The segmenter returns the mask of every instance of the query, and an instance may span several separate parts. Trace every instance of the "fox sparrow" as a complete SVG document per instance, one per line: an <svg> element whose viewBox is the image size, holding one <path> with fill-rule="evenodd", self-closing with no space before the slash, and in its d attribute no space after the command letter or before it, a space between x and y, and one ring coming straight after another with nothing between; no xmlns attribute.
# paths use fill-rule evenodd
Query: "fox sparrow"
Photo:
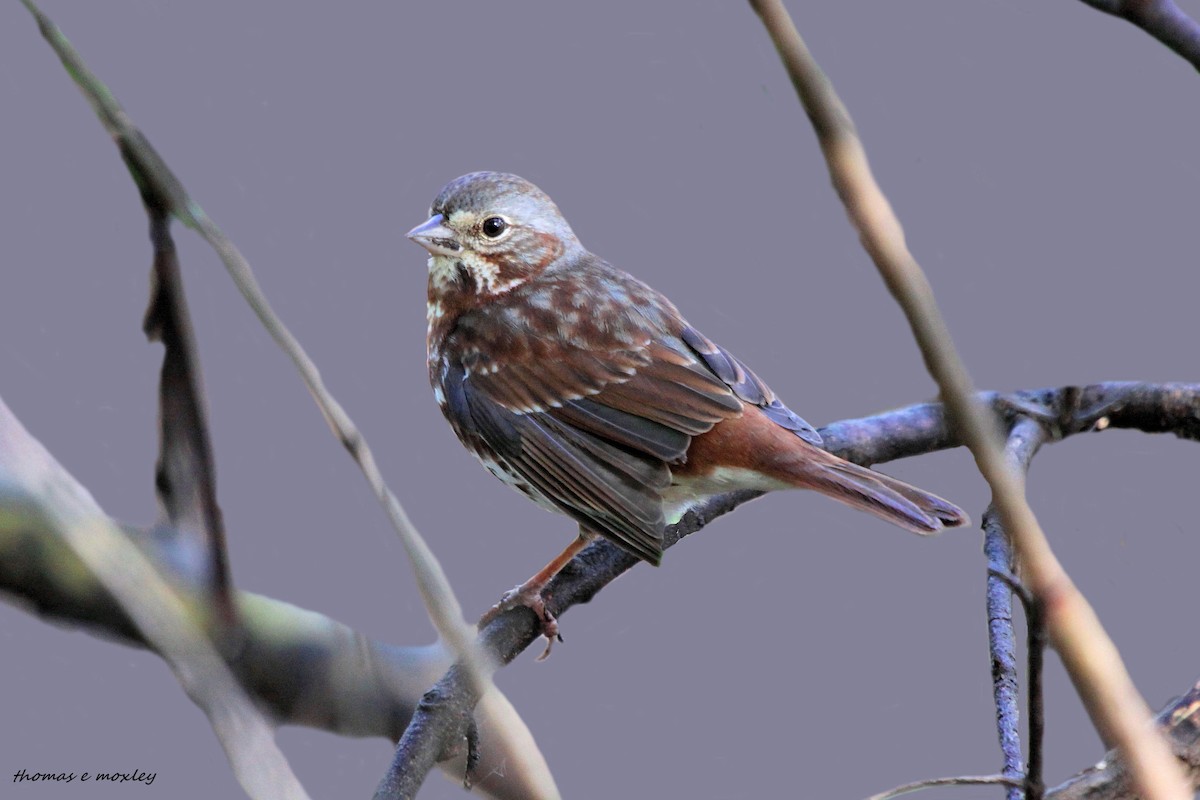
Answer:
<svg viewBox="0 0 1200 800"><path fill-rule="evenodd" d="M926 534L967 523L965 512L939 497L825 452L819 432L785 406L744 364L693 328L665 296L586 250L551 199L528 181L510 174L477 171L452 181L435 197L428 220L407 234L429 252L427 366L437 402L460 440L493 474L546 508L571 516L579 525L578 539L496 608L527 604L540 614L547 639L558 631L540 596L547 582L592 539L601 535L654 566L661 562L663 529L705 498L734 490L813 489L914 532Z"/></svg>

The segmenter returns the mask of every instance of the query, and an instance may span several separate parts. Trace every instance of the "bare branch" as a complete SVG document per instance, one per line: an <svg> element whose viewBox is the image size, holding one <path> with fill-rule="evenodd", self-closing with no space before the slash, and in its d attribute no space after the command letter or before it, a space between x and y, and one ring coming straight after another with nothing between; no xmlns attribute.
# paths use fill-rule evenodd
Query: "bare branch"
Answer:
<svg viewBox="0 0 1200 800"><path fill-rule="evenodd" d="M161 524L147 532L125 527L125 536L169 584L175 599L186 609L188 624L232 647L223 656L238 684L278 723L312 726L347 736L383 736L395 741L401 736L422 693L453 660L442 644L403 648L379 642L315 612L248 592L236 592L237 639L230 640L228 628L212 626L212 609L203 566L191 555L191 541ZM169 657L141 629L92 568L71 549L43 508L43 501L12 479L15 474L43 475L41 482L59 486L58 494L90 495L12 418L0 401L0 591L40 614ZM547 767L523 722L501 692L489 692L475 713L482 732L479 791L500 800L554 797L553 784L546 786ZM462 778L462 758L441 765L447 773Z"/></svg>
<svg viewBox="0 0 1200 800"><path fill-rule="evenodd" d="M901 224L872 175L865 152L848 113L798 33L781 0L750 0L775 44L817 134L834 185L863 244L906 317L929 370L984 478L992 489L994 502L1006 530L1010 533L1026 583L1045 608L1048 631L1095 726L1105 741L1116 743L1125 755L1136 786L1147 800L1185 800L1191 796L1183 776L1164 740L1149 728L1150 711L1130 679L1117 650L1095 614L1054 555L1024 495L1023 476L1009 468L1004 457L996 418L976 400L972 382L958 355L924 273L907 248Z"/></svg>
<svg viewBox="0 0 1200 800"><path fill-rule="evenodd" d="M30 0L21 0L38 21L39 28L118 145L123 158L144 197L152 195L162 208L196 230L216 250L232 279L265 328L294 363L330 427L358 465L398 534L410 559L425 608L440 635L470 668L473 676L485 687L491 669L480 663L482 656L474 647L474 631L463 619L462 609L437 558L416 529L393 492L386 486L367 441L343 408L325 386L316 365L272 309L245 258L192 198L143 134L134 125L108 89L86 66L60 31ZM552 779L541 782L553 786Z"/></svg>
<svg viewBox="0 0 1200 800"><path fill-rule="evenodd" d="M1169 703L1157 714L1156 721L1160 730L1167 736L1177 757L1187 765L1194 787L1200 787L1200 680L1182 696ZM1131 785L1123 763L1115 751L1110 751L1099 763L1083 771L1047 793L1047 800L1135 800L1138 796Z"/></svg>
<svg viewBox="0 0 1200 800"><path fill-rule="evenodd" d="M1020 415L1034 415L1054 430L1056 440L1080 433L1112 428L1132 428L1154 433L1171 432L1184 438L1200 440L1200 420L1195 413L1200 404L1200 384L1147 384L1124 382L1028 391L1007 395L986 392L978 398L1000 415L1014 420ZM961 445L957 431L948 424L942 405L928 402L869 417L835 422L819 430L827 450L864 466ZM466 714L477 698L457 668L451 668L424 698L398 747L388 776L405 775L404 781L391 780L376 798L409 797L404 792L416 787L447 747L465 736ZM637 559L603 539L590 545L561 571L547 589L547 608L559 618L573 605L589 601L607 584L638 563ZM523 607L511 609L493 620L480 634L481 646L492 654L494 663L507 664L538 638L541 630L533 612ZM718 517L759 496L751 491L718 496L666 529L664 544L668 548Z"/></svg>
<svg viewBox="0 0 1200 800"><path fill-rule="evenodd" d="M1024 779L1026 797L1032 800L1029 790L1032 785L1040 786L1040 726L1034 724L1031 711L1030 766L1027 772L1023 762L1019 730L1017 661L1012 613L1012 589L1000 575L1011 575L1015 567L1008 538L993 507L989 506L983 517L982 526L985 534L984 551L989 567L986 595L988 633L991 658L994 702L997 710L997 726L1003 761L1002 775L1015 780ZM1006 455L1013 467L1026 472L1034 456L1047 437L1047 428L1030 418L1022 416L1013 426L1007 438ZM1011 788L1008 794L1009 800L1020 800L1022 793L1019 785ZM1034 681L1031 673L1030 702L1034 706Z"/></svg>
<svg viewBox="0 0 1200 800"><path fill-rule="evenodd" d="M368 444L343 408L328 391L315 364L272 309L244 257L190 196L159 154L121 108L108 88L89 70L60 31L30 0L21 0L37 20L42 31L116 143L139 188L157 194L171 214L199 232L217 252L237 286L268 332L294 363L334 433L358 463L400 537L413 563L424 602L437 629L459 652L470 653L471 629L463 620L461 609L435 556L417 532L393 493L385 485Z"/></svg>
<svg viewBox="0 0 1200 800"><path fill-rule="evenodd" d="M20 516L1 515L4 526L38 525L58 536L118 603L133 627L168 661L188 696L207 714L240 784L252 798L302 800L308 797L274 742L272 727L248 698L204 634L208 615L185 603L145 557L101 511L89 493L72 480L64 479L65 471L20 424L0 400L0 489L26 499Z"/></svg>
<svg viewBox="0 0 1200 800"><path fill-rule="evenodd" d="M408 554L426 610L436 629L479 684L480 693L491 691L489 676L493 668L483 663L483 654L475 648L474 629L464 621L462 609L437 558L416 529L392 491L387 486L366 440L343 408L326 387L315 364L273 310L245 258L185 190L181 182L117 102L110 90L90 71L56 25L30 0L21 1L34 16L46 41L50 44L114 141L143 197L153 197L155 206L193 228L216 250L232 279L270 335L293 362L330 427L362 471ZM536 782L551 789L546 797L558 797L553 780L548 773ZM546 769L544 759L538 754L529 757L528 762ZM534 746L532 736L521 737L524 746Z"/></svg>
<svg viewBox="0 0 1200 800"><path fill-rule="evenodd" d="M1081 0L1086 4L1101 11L1126 20L1140 28L1192 64L1195 69L1200 70L1200 27L1172 0Z"/></svg>
<svg viewBox="0 0 1200 800"><path fill-rule="evenodd" d="M445 671L450 659L440 647L399 647L375 641L317 613L247 592L236 593L242 637L233 672L242 686L281 723L311 726L348 736L385 736L395 741L402 735L423 692ZM45 528L20 522L33 519L17 497L0 489L0 589L36 608L40 613L145 647L151 647L121 608L66 546ZM1116 427L1200 440L1200 384L1103 383L1088 386L1025 391L1007 395L986 392L979 397L1001 415L1031 414L1053 429L1055 439ZM925 403L827 425L820 430L831 451L865 465L959 445L940 405ZM523 770L520 757L529 753L493 732L504 728L510 738L523 727L502 695L487 695L474 712L481 729L482 761L477 788L496 798L548 797L537 789L538 769ZM553 585L553 610L559 616L576 603L586 602L633 563L620 548L600 544L583 551ZM169 572L178 597L203 608L198 578L178 570L194 562L180 556L177 538L154 530L144 533L126 530L135 544L162 570ZM493 622L487 631L497 659L511 660L539 636L532 614L516 609ZM1200 725L1192 716L1200 706L1199 686L1161 716L1180 753L1187 751L1189 763L1200 765ZM1102 770L1094 768L1049 795L1074 800L1075 786L1103 787L1097 798L1129 798L1116 792L1119 762L1110 756ZM753 496L733 496L684 521L672 531L671 544ZM444 676L437 689L437 701L469 703L468 688L460 673ZM22 445L0 424L0 472L10 468L13 458L29 458L30 445ZM453 750L443 743L465 735L465 728L449 727L443 740L429 739L433 751ZM439 764L449 775L463 776L462 756ZM421 715L444 715L435 701ZM508 767L502 780L491 769L502 763Z"/></svg>
<svg viewBox="0 0 1200 800"><path fill-rule="evenodd" d="M1021 787L1020 781L1001 775L989 776L964 776L929 779L899 786L885 792L871 796L868 800L889 800L907 794L931 788L950 786L983 785L1001 785L1017 788Z"/></svg>

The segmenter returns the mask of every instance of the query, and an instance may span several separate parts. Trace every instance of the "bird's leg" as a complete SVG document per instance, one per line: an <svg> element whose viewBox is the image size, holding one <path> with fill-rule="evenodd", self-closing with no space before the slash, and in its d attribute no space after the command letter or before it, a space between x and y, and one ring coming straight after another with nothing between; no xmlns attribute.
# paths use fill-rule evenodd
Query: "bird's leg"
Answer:
<svg viewBox="0 0 1200 800"><path fill-rule="evenodd" d="M541 631L548 641L546 649L538 659L541 660L548 656L553 642L562 640L555 617L546 608L545 599L542 595L545 588L556 575L582 550L593 541L596 535L581 529L579 536L556 557L534 575L522 584L506 592L498 603L489 610L480 620L478 624L479 629L483 628L501 613L520 606L528 607L537 615L541 623Z"/></svg>

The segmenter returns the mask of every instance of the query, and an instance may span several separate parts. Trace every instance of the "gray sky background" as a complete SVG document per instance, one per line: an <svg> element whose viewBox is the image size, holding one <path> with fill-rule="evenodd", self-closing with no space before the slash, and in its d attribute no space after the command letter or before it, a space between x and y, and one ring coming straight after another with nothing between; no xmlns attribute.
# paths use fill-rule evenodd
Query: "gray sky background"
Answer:
<svg viewBox="0 0 1200 800"><path fill-rule="evenodd" d="M46 2L47 9L189 187L251 260L266 291L373 445L384 472L437 553L470 613L479 613L568 542L573 527L503 488L459 446L433 403L424 368L424 256L403 238L445 181L484 167L522 173L553 196L588 247L667 293L697 327L744 359L814 425L924 400L935 392L904 324L845 220L801 109L759 23L744 2L424 3ZM1200 77L1142 32L1075 2L864 2L789 3L800 28L849 107L978 385L1001 390L1110 379L1197 380L1195 298ZM820 497L795 493L754 502L669 553L661 570L640 567L563 620L566 641L545 664L526 653L498 681L532 728L566 796L574 798L811 796L856 798L921 777L997 770L984 623L984 568L977 529L922 542ZM18 3L0 4L0 393L20 418L119 520L153 520L154 388L161 351L140 334L150 255L140 203L115 150ZM385 640L419 645L433 638L398 541L286 360L253 318L215 258L192 234L177 231L203 365L234 577L239 586L313 608ZM240 794L208 725L157 658L40 621L9 604L0 607L0 797L236 797ZM1095 606L1154 707L1190 686L1200 668L1193 624L1197 447L1171 438L1108 431L1047 448L1034 464L1029 497L1062 560ZM278 738L313 797L368 797L390 758L390 744L288 728ZM1048 780L1054 784L1103 753L1054 656L1048 660ZM967 454L955 450L884 467L981 514L988 495ZM5 776L19 770L142 769L159 773L152 788L11 786ZM434 774L422 797L460 798L460 789Z"/></svg>

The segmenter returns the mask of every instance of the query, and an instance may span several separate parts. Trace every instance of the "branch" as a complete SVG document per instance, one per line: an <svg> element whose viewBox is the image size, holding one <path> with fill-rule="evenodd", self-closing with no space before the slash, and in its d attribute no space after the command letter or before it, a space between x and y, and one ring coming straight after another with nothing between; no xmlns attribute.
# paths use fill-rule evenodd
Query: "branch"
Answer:
<svg viewBox="0 0 1200 800"><path fill-rule="evenodd" d="M241 686L280 723L310 726L347 736L385 736L395 741L404 733L423 692L446 668L448 657L439 646L401 647L376 641L320 614L242 590L235 594L243 636L237 659L231 665ZM28 496L0 487L0 589L45 616L153 650L122 608L31 507ZM1033 415L1052 429L1054 439L1113 428L1172 434L1200 442L1200 384L1151 384L1130 382L980 395L980 400L1004 416ZM820 431L831 451L865 466L960 445L939 403L923 403L867 417L831 423ZM600 542L581 553L553 583L551 608L560 615L577 603L586 602L632 564L622 550ZM475 713L481 725L482 760L478 787L498 799L538 796L532 785L520 783L519 750L503 751L504 738L491 734L502 725L503 709L491 711L488 697ZM195 561L183 558L176 538L157 529L146 532L125 529L133 542L163 571L169 573L180 597L191 607L203 608L199 578L182 571ZM487 645L498 660L510 661L539 636L532 615L515 608L487 627ZM1189 763L1200 765L1200 685L1162 713L1179 752L1187 751ZM426 719L452 716L444 703L467 709L473 701L459 672L452 670L440 680L419 715ZM754 496L725 496L671 530L671 545ZM1049 794L1058 800L1075 800L1074 786L1116 786L1120 763L1110 757L1103 768L1093 768ZM15 439L10 429L0 424L0 472L39 444ZM433 750L465 735L465 723L437 735ZM504 781L491 774L490 766L508 762ZM461 778L462 758L441 765ZM1122 798L1130 795L1102 794L1095 798Z"/></svg>
<svg viewBox="0 0 1200 800"><path fill-rule="evenodd" d="M1101 11L1126 20L1144 31L1192 64L1195 69L1200 70L1200 26L1193 20L1172 0L1081 0L1086 4Z"/></svg>
<svg viewBox="0 0 1200 800"><path fill-rule="evenodd" d="M1002 785L1014 789L1019 789L1021 783L1003 775L991 775L989 776L963 776L929 779L899 786L885 792L871 796L868 800L892 800L897 797L931 788L954 786L983 785Z"/></svg>
<svg viewBox="0 0 1200 800"><path fill-rule="evenodd" d="M992 490L994 506L1011 538L1027 586L1045 611L1048 634L1101 738L1121 748L1139 792L1149 800L1186 800L1190 796L1182 773L1162 738L1149 729L1150 712L1096 614L1057 560L1024 495L1024 476L1011 469L1005 458L996 417L976 400L973 384L957 352L924 273L906 246L903 228L873 176L865 152L850 115L798 33L781 0L750 0L772 39L816 133L835 188L864 247L906 317L926 365L980 471Z"/></svg>
<svg viewBox="0 0 1200 800"><path fill-rule="evenodd" d="M238 623L234 638L226 628L212 625L213 609L205 564L193 557L194 542L163 524L144 532L129 527L113 534L134 557L121 561L120 572L133 575L134 561L149 561L152 580L169 586L170 603L182 608L175 629L209 634L228 648L218 651L235 680L234 695L248 694L273 722L309 726L348 736L386 736L394 742L400 737L423 691L444 671L452 659L440 643L424 647L400 647L379 642L315 612L247 592L233 593ZM28 434L0 400L0 590L26 608L56 621L82 627L100 636L150 650L170 661L171 652L143 630L93 568L68 545L53 517L67 497L80 496L99 514L88 492ZM478 719L484 735L478 787L489 797L505 800L554 797L555 789L541 778L549 773L523 722L502 694L492 691L481 702ZM463 758L442 767L461 780ZM54 487L53 499L35 486ZM240 757L252 757L255 750L246 746Z"/></svg>
<svg viewBox="0 0 1200 800"><path fill-rule="evenodd" d="M1195 410L1200 404L1200 384L1157 384L1114 382L1087 386L1034 390L1011 394L983 393L978 398L1001 416L1014 420L1020 415L1033 415L1052 429L1055 439L1108 428L1130 428L1152 433L1171 432L1182 438L1200 441L1200 421ZM376 800L411 797L447 747L466 736L469 712L477 698L458 666L453 666L424 697L397 748L389 773L377 791ZM835 422L819 430L828 451L866 466L961 445L940 403L925 403L859 419ZM609 583L638 562L635 558L603 539L593 543L564 568L548 587L547 608L559 618L573 605L587 602ZM480 645L497 665L509 663L540 636L540 628L532 610L519 606L495 618L480 634ZM718 496L666 529L664 545L669 548L718 517L759 496L751 491Z"/></svg>
<svg viewBox="0 0 1200 800"><path fill-rule="evenodd" d="M41 32L116 143L132 177L144 196L152 195L164 210L200 233L218 254L236 285L264 327L295 365L332 431L359 466L397 533L412 563L417 583L431 621L455 652L466 655L471 663L471 628L464 622L461 607L440 564L384 481L365 439L344 409L326 387L314 362L273 310L247 262L236 247L188 194L183 185L118 103L110 90L92 73L56 25L30 0L21 0L36 20Z"/></svg>
<svg viewBox="0 0 1200 800"><path fill-rule="evenodd" d="M52 456L22 427L4 403L0 401L0 493L17 501L0 515L0 537L11 529L36 528L44 531L44 537L70 552L95 584L102 587L126 617L126 627L137 631L170 665L185 692L207 716L229 760L236 778L251 799L305 800L307 795L274 741L272 727L246 695L206 635L206 615L195 612L113 522L105 516L89 493L69 476ZM24 573L25 559L5 559L3 569ZM78 571L55 574L59 587L78 580ZM211 597L206 580L205 597Z"/></svg>
<svg viewBox="0 0 1200 800"><path fill-rule="evenodd" d="M357 464L396 531L409 558L425 608L436 630L479 684L478 692L498 694L488 679L493 667L482 662L482 655L474 646L474 630L464 622L462 609L439 562L385 482L366 439L324 383L315 364L270 305L246 259L200 207L107 88L87 66L55 24L30 0L21 0L37 22L40 31L115 142L136 186L162 228L168 213L198 232L219 256L236 286L269 334L292 361L332 431ZM521 723L515 727L512 744L531 749L524 761L531 768L545 772L535 782L548 798L559 796L551 775L527 728ZM209 515L211 541L219 542L219 514ZM216 510L214 497L201 505L209 511ZM205 485L212 489L210 468ZM203 422L198 415L191 421Z"/></svg>
<svg viewBox="0 0 1200 800"><path fill-rule="evenodd" d="M1187 693L1166 705L1155 718L1158 727L1168 739L1175 754L1187 766L1195 788L1200 788L1200 680ZM1131 784L1125 765L1116 751L1110 751L1099 763L1078 774L1047 793L1046 800L1135 800L1138 796Z"/></svg>
<svg viewBox="0 0 1200 800"><path fill-rule="evenodd" d="M1024 774L1027 786L1040 783L1040 760L1041 744L1038 725L1034 724L1034 714L1030 713L1030 768L1026 774L1020 742L1018 704L1019 694L1015 637L1012 615L1012 589L998 575L1012 575L1015 567L1008 538L993 505L983 515L984 549L989 569L986 594L988 632L991 657L994 702L997 710L997 727L1003 759L1002 773L1005 777L1019 780ZM1047 428L1028 417L1021 417L1010 430L1006 446L1006 455L1013 467L1026 472L1034 456L1048 436ZM1020 800L1023 795L1019 784L1009 789L1008 800ZM1031 707L1033 702L1033 679L1031 674Z"/></svg>

